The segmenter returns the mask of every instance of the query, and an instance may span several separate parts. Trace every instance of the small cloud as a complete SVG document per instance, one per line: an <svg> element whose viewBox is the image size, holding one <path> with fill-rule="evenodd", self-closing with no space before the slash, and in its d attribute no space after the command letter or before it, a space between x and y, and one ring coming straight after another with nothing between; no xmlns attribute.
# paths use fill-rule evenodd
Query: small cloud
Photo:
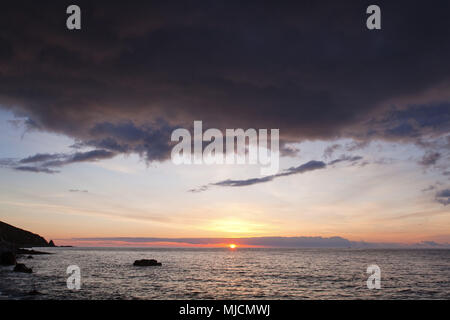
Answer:
<svg viewBox="0 0 450 320"><path fill-rule="evenodd" d="M337 163L344 162L351 162L353 163L359 160L364 159L360 156L355 156L341 155L341 157L337 159L333 160L328 163L328 165L333 165Z"/></svg>
<svg viewBox="0 0 450 320"><path fill-rule="evenodd" d="M88 190L83 190L73 189L69 189L69 192L76 193L88 193Z"/></svg>
<svg viewBox="0 0 450 320"><path fill-rule="evenodd" d="M16 165L16 159L12 158L2 158L4 159L0 159L0 166L3 167L10 167Z"/></svg>
<svg viewBox="0 0 450 320"><path fill-rule="evenodd" d="M428 166L435 165L437 161L441 158L441 154L438 152L427 152L418 163L421 165L428 167Z"/></svg>
<svg viewBox="0 0 450 320"><path fill-rule="evenodd" d="M230 179L211 184L209 185L218 186L223 186L234 187L247 186L262 183L269 182L275 179L280 177L287 176L295 174L301 174L313 170L325 168L326 166L325 162L312 160L299 166L290 168L285 170L281 173L260 178L254 178L242 180L230 180Z"/></svg>
<svg viewBox="0 0 450 320"><path fill-rule="evenodd" d="M340 149L343 147L339 144L334 144L330 146L329 146L324 150L323 157L326 159L331 158L333 154L336 150Z"/></svg>
<svg viewBox="0 0 450 320"><path fill-rule="evenodd" d="M282 145L280 150L280 154L283 156L291 157L295 157L300 153L300 149L294 146L290 145Z"/></svg>
<svg viewBox="0 0 450 320"><path fill-rule="evenodd" d="M60 173L58 172L60 171L51 169L44 167L25 166L20 166L18 167L14 167L14 170L21 171L39 173L45 173L49 174Z"/></svg>
<svg viewBox="0 0 450 320"><path fill-rule="evenodd" d="M117 153L106 150L100 149L84 152L79 152L68 154L59 153L57 154L51 154L47 153L43 154L39 153L19 160L6 158L4 159L0 159L0 166L7 167L15 170L38 173L47 173L51 174L61 172L54 169L70 164L80 162L93 162L105 159L109 159L114 157Z"/></svg>
<svg viewBox="0 0 450 320"><path fill-rule="evenodd" d="M350 143L346 144L345 149L347 150L345 151L351 152L353 151L362 149L368 146L370 142L370 140L363 140L361 141L354 141Z"/></svg>
<svg viewBox="0 0 450 320"><path fill-rule="evenodd" d="M370 164L370 162L368 161L364 161L362 162L361 162L359 166L361 167L365 167L365 166Z"/></svg>
<svg viewBox="0 0 450 320"><path fill-rule="evenodd" d="M421 190L422 192L426 192L431 191L436 189L437 188L433 185L432 185L428 186L428 187Z"/></svg>
<svg viewBox="0 0 450 320"><path fill-rule="evenodd" d="M25 158L21 159L19 162L24 164L31 163L47 161L59 159L65 155L59 154L39 154L38 152L38 154Z"/></svg>
<svg viewBox="0 0 450 320"><path fill-rule="evenodd" d="M437 201L445 206L450 204L450 189L445 189L436 193L436 201Z"/></svg>
<svg viewBox="0 0 450 320"><path fill-rule="evenodd" d="M188 192L195 193L204 192L202 191L207 191L209 189L209 185L205 185L197 188L195 188L188 190Z"/></svg>
<svg viewBox="0 0 450 320"><path fill-rule="evenodd" d="M196 188L188 190L188 192L195 193L202 192L208 190L211 186L230 187L240 187L253 185L263 183L269 182L281 177L297 174L302 174L311 171L326 168L327 164L321 161L312 160L296 167L292 167L283 171L283 172L273 175L266 176L261 178L254 178L239 180L233 180L229 179L206 185ZM352 157L339 161L344 161L349 160L361 157Z"/></svg>
<svg viewBox="0 0 450 320"><path fill-rule="evenodd" d="M224 186L233 187L246 186L267 182L271 181L277 176L275 175L271 175L273 176L268 176L261 178L254 178L243 180L230 180L230 179L211 184L217 186Z"/></svg>
<svg viewBox="0 0 450 320"><path fill-rule="evenodd" d="M325 162L312 160L306 163L296 167L292 167L279 174L275 175L277 177L286 176L295 174L299 174L318 169L322 169L326 167L326 166Z"/></svg>

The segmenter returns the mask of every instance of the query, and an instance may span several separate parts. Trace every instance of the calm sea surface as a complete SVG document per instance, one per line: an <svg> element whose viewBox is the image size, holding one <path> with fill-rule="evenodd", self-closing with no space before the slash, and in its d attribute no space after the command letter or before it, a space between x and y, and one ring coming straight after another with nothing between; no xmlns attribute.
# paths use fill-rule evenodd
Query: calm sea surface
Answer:
<svg viewBox="0 0 450 320"><path fill-rule="evenodd" d="M450 250L446 250L316 249L165 249L143 248L44 248L55 254L36 256L32 259L22 258L18 260L33 268L34 274L13 273L11 267L0 267L0 298L5 299L450 299ZM74 291L67 289L66 281L69 276L66 272L68 265L78 265L81 270L82 290ZM368 290L366 283L368 276L366 268L374 263L381 268L381 290ZM154 258L163 263L163 267L133 267L134 260ZM34 297L26 295L34 288L43 294Z"/></svg>

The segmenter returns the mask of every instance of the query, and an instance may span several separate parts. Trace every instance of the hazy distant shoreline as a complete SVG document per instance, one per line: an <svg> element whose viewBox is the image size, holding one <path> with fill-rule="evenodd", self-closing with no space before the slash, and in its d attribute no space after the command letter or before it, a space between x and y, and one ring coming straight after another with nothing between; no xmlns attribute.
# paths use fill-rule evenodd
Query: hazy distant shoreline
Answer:
<svg viewBox="0 0 450 320"><path fill-rule="evenodd" d="M233 243L238 247L282 248L358 248L362 249L377 248L383 249L396 248L402 249L415 248L423 248L450 249L450 243L439 243L432 241L423 241L419 243L412 244L392 243L380 243L360 241L352 241L339 236L329 237L311 237L299 236L297 237L265 237L219 238L168 238L146 237L98 237L82 238L56 239L58 243L62 243L61 247L69 247L73 246L82 247L164 247L168 248L179 247L226 247ZM0 221L0 250L10 250L11 247L17 248L30 247L54 247L55 243L51 240L48 242L41 236L25 230L21 229Z"/></svg>
<svg viewBox="0 0 450 320"><path fill-rule="evenodd" d="M412 244L392 243L382 243L359 241L351 241L342 237L256 237L234 238L165 238L143 237L91 237L85 238L57 239L65 243L69 243L81 247L83 246L90 247L175 247L178 245L181 247L208 247L225 247L229 244L235 243L237 246L246 247L277 248L382 248L398 248L402 249L413 248L435 248L450 249L450 243L439 243L432 241L424 241Z"/></svg>

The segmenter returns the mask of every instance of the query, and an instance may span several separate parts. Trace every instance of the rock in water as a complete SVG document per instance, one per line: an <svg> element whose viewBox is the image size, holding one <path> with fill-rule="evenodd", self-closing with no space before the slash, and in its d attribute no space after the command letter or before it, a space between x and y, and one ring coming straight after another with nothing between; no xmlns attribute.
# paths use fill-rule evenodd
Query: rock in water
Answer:
<svg viewBox="0 0 450 320"><path fill-rule="evenodd" d="M32 255L45 255L50 254L52 253L43 252L39 251L31 250L20 248L15 251L17 253L15 254Z"/></svg>
<svg viewBox="0 0 450 320"><path fill-rule="evenodd" d="M15 265L16 263L16 259L14 253L9 251L5 251L7 252L2 252L0 255L0 265L8 266L11 265Z"/></svg>
<svg viewBox="0 0 450 320"><path fill-rule="evenodd" d="M143 259L141 260L136 260L133 265L136 266L161 266L162 264L153 259L147 260L149 259Z"/></svg>
<svg viewBox="0 0 450 320"><path fill-rule="evenodd" d="M13 271L16 272L28 273L32 273L32 269L25 266L25 264L17 263Z"/></svg>
<svg viewBox="0 0 450 320"><path fill-rule="evenodd" d="M35 289L33 290L29 292L28 291L28 295L33 296L42 295L42 293L41 293Z"/></svg>
<svg viewBox="0 0 450 320"><path fill-rule="evenodd" d="M47 245L50 247L56 247L56 246L53 241L54 240L50 240L49 244Z"/></svg>

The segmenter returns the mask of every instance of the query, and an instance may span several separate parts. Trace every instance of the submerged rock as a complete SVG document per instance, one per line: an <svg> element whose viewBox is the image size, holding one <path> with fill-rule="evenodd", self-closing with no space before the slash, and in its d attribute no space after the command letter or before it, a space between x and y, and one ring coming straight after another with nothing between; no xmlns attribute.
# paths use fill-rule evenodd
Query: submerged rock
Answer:
<svg viewBox="0 0 450 320"><path fill-rule="evenodd" d="M13 271L16 272L28 273L32 273L32 269L25 266L25 264L17 263Z"/></svg>
<svg viewBox="0 0 450 320"><path fill-rule="evenodd" d="M30 249L26 249L20 248L16 250L17 255L18 254L31 255L43 255L50 254L52 253L43 252Z"/></svg>
<svg viewBox="0 0 450 320"><path fill-rule="evenodd" d="M16 264L16 258L14 253L10 251L5 251L0 254L0 265L2 265L7 266Z"/></svg>
<svg viewBox="0 0 450 320"><path fill-rule="evenodd" d="M32 296L41 295L43 294L41 293L35 289L33 290L28 292L28 295Z"/></svg>
<svg viewBox="0 0 450 320"><path fill-rule="evenodd" d="M27 255L27 259L33 259L33 256L29 255L28 257Z"/></svg>
<svg viewBox="0 0 450 320"><path fill-rule="evenodd" d="M136 266L162 266L162 264L153 259L147 260L149 259L142 259L140 260L136 260L133 265Z"/></svg>

